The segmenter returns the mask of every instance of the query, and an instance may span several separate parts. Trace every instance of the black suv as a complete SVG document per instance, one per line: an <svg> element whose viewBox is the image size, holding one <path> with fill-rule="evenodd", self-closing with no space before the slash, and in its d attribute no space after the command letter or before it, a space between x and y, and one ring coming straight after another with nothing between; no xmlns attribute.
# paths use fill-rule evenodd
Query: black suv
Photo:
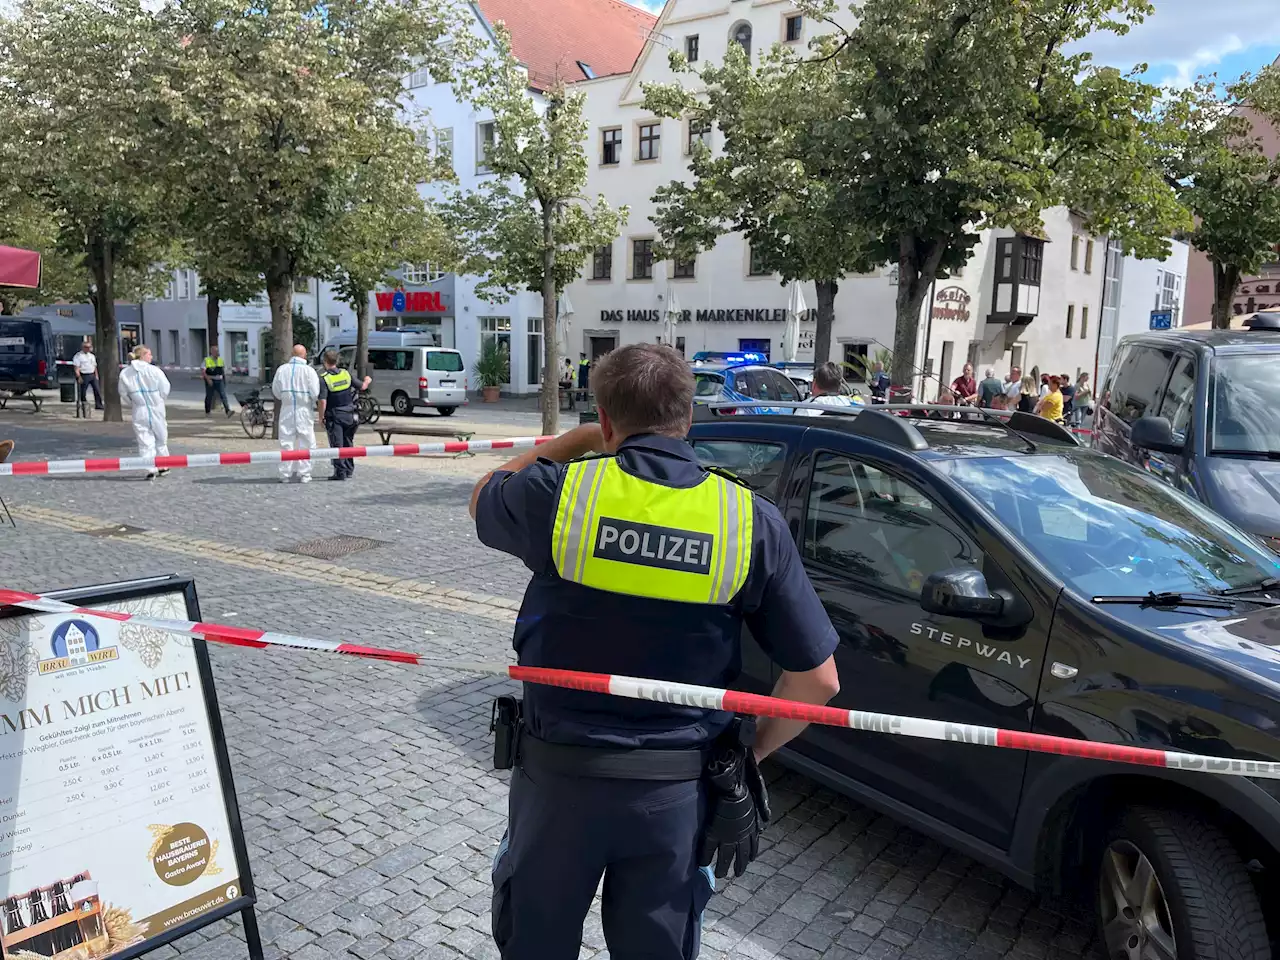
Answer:
<svg viewBox="0 0 1280 960"><path fill-rule="evenodd" d="M840 636L837 658L842 687L835 706L1233 758L1280 760L1280 574L1280 562L1262 544L1142 470L1078 445L1060 426L1022 413L998 420L897 417L866 409L848 417L739 416L694 423L689 439L703 461L725 468L776 502L798 543L806 569ZM1093 897L1108 956L1130 960L1264 960L1280 930L1280 781L1215 775L812 726L783 759L821 782L917 826L1029 886ZM769 690L777 675L759 647L745 639L742 684L760 693Z"/></svg>
<svg viewBox="0 0 1280 960"><path fill-rule="evenodd" d="M1117 348L1097 404L1095 447L1144 468L1280 549L1280 377L1274 369L1280 361L1280 314L1256 314L1246 330L1220 331L1176 330L1125 337Z"/></svg>

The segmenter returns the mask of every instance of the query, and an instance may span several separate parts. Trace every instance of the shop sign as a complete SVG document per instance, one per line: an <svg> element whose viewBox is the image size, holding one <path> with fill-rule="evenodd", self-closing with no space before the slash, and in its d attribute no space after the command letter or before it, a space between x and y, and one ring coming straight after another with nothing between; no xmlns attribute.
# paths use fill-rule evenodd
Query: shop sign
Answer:
<svg viewBox="0 0 1280 960"><path fill-rule="evenodd" d="M784 323L788 313L784 308L764 309L745 308L741 309L701 309L694 311L682 310L679 322L714 322L747 323L755 322ZM601 310L601 323L629 322L662 322L664 314L662 310ZM801 322L816 322L816 310L808 310L801 314Z"/></svg>
<svg viewBox="0 0 1280 960"><path fill-rule="evenodd" d="M409 313L444 313L446 309L443 302L443 295L441 291L419 291L407 292L401 288L394 291L379 291L375 293L378 310L382 312Z"/></svg>
<svg viewBox="0 0 1280 960"><path fill-rule="evenodd" d="M970 318L970 311L971 295L961 287L954 286L944 288L936 292L932 309L932 317L936 320L950 320L960 322L967 322Z"/></svg>

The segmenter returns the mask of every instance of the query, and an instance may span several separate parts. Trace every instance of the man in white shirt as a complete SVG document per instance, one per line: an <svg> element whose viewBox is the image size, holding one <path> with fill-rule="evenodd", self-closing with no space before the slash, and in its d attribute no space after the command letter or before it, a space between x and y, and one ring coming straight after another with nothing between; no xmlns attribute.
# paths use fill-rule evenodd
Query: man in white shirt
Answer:
<svg viewBox="0 0 1280 960"><path fill-rule="evenodd" d="M318 374L306 361L307 351L304 345L294 346L292 358L277 369L273 379L272 391L277 400L279 423L279 442L282 450L309 450L315 448L314 424L320 389ZM303 483L311 482L311 464L309 460L280 462L280 481L285 484L294 478Z"/></svg>
<svg viewBox="0 0 1280 960"><path fill-rule="evenodd" d="M818 366L814 369L810 398L806 403L819 406L849 407L862 405L850 397L841 393L843 378L840 367L829 361ZM796 413L811 416L822 416L822 411L797 410Z"/></svg>
<svg viewBox="0 0 1280 960"><path fill-rule="evenodd" d="M1013 366L1004 382L1004 393L1010 409L1015 409L1020 397L1022 385L1021 381L1022 377L1022 372L1019 367Z"/></svg>
<svg viewBox="0 0 1280 960"><path fill-rule="evenodd" d="M92 387L95 403L95 410L103 410L103 405L97 373L97 362L91 342L87 339L83 342L81 350L74 355L72 362L78 387L80 401L84 402L88 389Z"/></svg>

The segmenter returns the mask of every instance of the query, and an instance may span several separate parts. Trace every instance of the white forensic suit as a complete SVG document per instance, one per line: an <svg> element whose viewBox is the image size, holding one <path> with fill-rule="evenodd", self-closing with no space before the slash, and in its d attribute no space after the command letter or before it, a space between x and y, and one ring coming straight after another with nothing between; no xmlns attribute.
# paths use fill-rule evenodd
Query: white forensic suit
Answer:
<svg viewBox="0 0 1280 960"><path fill-rule="evenodd" d="M319 392L319 379L317 373L303 358L295 356L277 369L272 382L272 393L276 397L279 421L279 441L282 450L315 449L314 421ZM280 475L283 481L296 475L303 483L310 480L312 463L308 460L281 462Z"/></svg>
<svg viewBox="0 0 1280 960"><path fill-rule="evenodd" d="M158 367L135 358L119 374L119 389L122 402L132 407L132 422L140 457L168 456L167 440L166 399L170 392L170 384L165 374ZM157 470L150 469L147 476L156 476Z"/></svg>

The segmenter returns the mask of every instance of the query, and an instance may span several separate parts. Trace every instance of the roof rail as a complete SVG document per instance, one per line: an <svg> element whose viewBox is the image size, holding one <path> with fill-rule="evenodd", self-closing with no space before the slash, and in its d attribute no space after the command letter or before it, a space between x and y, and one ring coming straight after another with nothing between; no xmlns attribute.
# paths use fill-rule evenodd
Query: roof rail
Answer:
<svg viewBox="0 0 1280 960"><path fill-rule="evenodd" d="M928 442L914 425L902 418L892 416L871 408L862 408L848 428L851 433L914 451L921 451L929 448Z"/></svg>
<svg viewBox="0 0 1280 960"><path fill-rule="evenodd" d="M1079 447L1079 442L1067 428L1056 422L1037 415L1020 411L1013 411L1009 417L1006 425L1011 431L1021 434L1030 434L1057 442Z"/></svg>

